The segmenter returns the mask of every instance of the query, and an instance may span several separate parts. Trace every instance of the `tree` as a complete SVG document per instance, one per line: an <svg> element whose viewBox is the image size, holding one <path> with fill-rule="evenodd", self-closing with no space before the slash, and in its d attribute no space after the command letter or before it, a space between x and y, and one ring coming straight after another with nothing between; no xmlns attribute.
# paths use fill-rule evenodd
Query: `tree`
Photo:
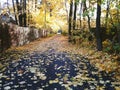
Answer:
<svg viewBox="0 0 120 90"><path fill-rule="evenodd" d="M17 14L16 15L15 3L14 5L14 0L12 0L13 8L15 16L16 24L18 24L20 26L25 26L26 28L27 24L27 17L26 10L27 12L26 4L26 0L16 0L16 1ZM17 18L18 15L18 20ZM19 3L19 1L20 1L20 2Z"/></svg>
<svg viewBox="0 0 120 90"><path fill-rule="evenodd" d="M44 26L46 29L46 20L47 8L47 6L46 8L47 4L46 0L44 0L44 13L45 11L44 16L45 14L44 19Z"/></svg>
<svg viewBox="0 0 120 90"><path fill-rule="evenodd" d="M30 18L30 9L29 11L30 7L30 0L28 0L28 21L27 22L29 26Z"/></svg>
<svg viewBox="0 0 120 90"><path fill-rule="evenodd" d="M101 28L101 20L100 22L101 16L101 0L97 0L97 11L96 24L96 32L97 46L97 50L100 51L102 50L102 41Z"/></svg>
<svg viewBox="0 0 120 90"><path fill-rule="evenodd" d="M10 11L9 4L8 0L7 1L7 6L9 14L10 14Z"/></svg>
<svg viewBox="0 0 120 90"><path fill-rule="evenodd" d="M26 0L24 0L23 3L23 8L24 6L23 11L24 23L25 28L27 25L27 21L26 10L27 12L26 7Z"/></svg>
<svg viewBox="0 0 120 90"><path fill-rule="evenodd" d="M64 0L65 8L67 15L67 21L68 23L69 13L67 7L67 0Z"/></svg>
<svg viewBox="0 0 120 90"><path fill-rule="evenodd" d="M35 11L37 8L37 0L35 0Z"/></svg>
<svg viewBox="0 0 120 90"><path fill-rule="evenodd" d="M69 19L68 30L69 42L71 41L71 35L72 23L72 18L73 10L72 12L73 8L73 0L70 0L70 4L69 15Z"/></svg>
<svg viewBox="0 0 120 90"><path fill-rule="evenodd" d="M83 5L83 17L87 16L88 20L87 19L88 25L88 29L91 30L90 19L90 18L89 14L90 10L88 10L88 8L86 4L87 1L85 0L82 1ZM86 22L85 18L84 19ZM89 3L90 4L90 0ZM90 9L90 5L89 6Z"/></svg>
<svg viewBox="0 0 120 90"><path fill-rule="evenodd" d="M73 24L73 30L75 30L76 22L76 17L77 5L77 0L75 0L74 3L74 11Z"/></svg>
<svg viewBox="0 0 120 90"><path fill-rule="evenodd" d="M14 0L12 0L13 7L15 18L16 24L18 24L18 22L16 12L14 2Z"/></svg>
<svg viewBox="0 0 120 90"><path fill-rule="evenodd" d="M21 8L20 4L18 0L16 0L17 9L18 15L18 21L20 26L22 26L22 6Z"/></svg>
<svg viewBox="0 0 120 90"><path fill-rule="evenodd" d="M107 6L106 11L105 24L106 29L107 29L108 19L109 12L110 6L110 1L112 0L107 0Z"/></svg>
<svg viewBox="0 0 120 90"><path fill-rule="evenodd" d="M91 20L88 12L89 12L85 1L84 5L85 3L85 9L87 13L88 23L88 27L90 31L91 29L90 20ZM89 3L90 4L90 0ZM90 5L89 6L90 9Z"/></svg>
<svg viewBox="0 0 120 90"><path fill-rule="evenodd" d="M82 28L82 19L81 21L82 14L82 10L83 4L81 0L80 7L80 28Z"/></svg>

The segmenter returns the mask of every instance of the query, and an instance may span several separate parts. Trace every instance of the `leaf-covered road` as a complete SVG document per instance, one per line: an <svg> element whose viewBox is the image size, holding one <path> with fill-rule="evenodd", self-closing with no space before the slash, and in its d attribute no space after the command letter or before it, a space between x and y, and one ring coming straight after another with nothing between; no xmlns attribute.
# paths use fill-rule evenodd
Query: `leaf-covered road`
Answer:
<svg viewBox="0 0 120 90"><path fill-rule="evenodd" d="M55 36L50 38L43 41L38 42L40 41L35 42L28 46L27 44L24 48L29 49L31 49L29 53L23 56L17 61L12 61L4 72L0 74L0 90L114 90L120 87L120 82L117 81L112 78L114 75L114 73L108 74L102 71L100 73L97 68L90 64L89 60L88 60L82 56L81 55L67 52L64 50L66 47L64 41L66 39L62 39L62 36L58 35Z"/></svg>

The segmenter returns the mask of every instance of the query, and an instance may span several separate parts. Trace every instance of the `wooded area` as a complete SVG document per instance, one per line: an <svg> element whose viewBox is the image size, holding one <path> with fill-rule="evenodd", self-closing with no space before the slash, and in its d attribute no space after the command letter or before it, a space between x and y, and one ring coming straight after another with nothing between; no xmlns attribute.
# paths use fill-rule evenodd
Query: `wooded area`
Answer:
<svg viewBox="0 0 120 90"><path fill-rule="evenodd" d="M91 35L91 33L95 35L96 40L97 50L99 51L103 50L104 44L108 44L110 46L105 47L106 51L111 52L119 52L120 48L120 46L119 39L120 41L119 35L120 37L119 31L120 21L119 23L120 15L120 1L118 0L113 1L111 0L98 0L96 1L92 0L86 1L88 0L70 0L69 23L69 32L76 32L77 29L78 33L80 31L88 31ZM79 28L77 28L76 23L78 19L76 19L76 7L79 7L80 5L80 21ZM94 38L93 37L88 35L87 36L87 32L86 35L90 40ZM96 15L97 16L93 17L95 13L96 10ZM73 24L71 27L71 23ZM94 24L94 25L92 24L93 22ZM70 35L72 34L70 33L69 33ZM103 7L105 8L100 8ZM74 6L73 4L74 2ZM81 18L82 16L82 20ZM78 30L79 29L81 30ZM74 38L74 35L73 36Z"/></svg>
<svg viewBox="0 0 120 90"><path fill-rule="evenodd" d="M0 0L0 90L61 90L120 90L120 0Z"/></svg>
<svg viewBox="0 0 120 90"><path fill-rule="evenodd" d="M16 23L17 25L25 27L28 26L33 26L39 28L45 28L54 29L54 27L50 24L56 24L56 21L52 19L57 18L58 18L58 21L61 16L63 17L61 22L65 21L66 22L67 21L68 23L64 23L64 25L57 25L57 29L62 29L65 27L66 30L62 30L69 33L68 34L69 36L69 41L73 41L74 43L79 39L83 39L85 37L80 37L82 33L82 32L86 33L87 38L90 40L96 40L96 47L98 51L104 50L108 52L118 53L120 50L120 5L120 1L118 0L96 0L98 1L92 0L65 0L57 1L51 0L53 1L44 0L40 1L36 0L29 1L31 0L12 0L11 4L13 4L10 7L9 3L11 3L7 0L8 1L4 3L8 5L7 6L4 10L3 8L3 13L1 13L1 19L6 13L6 18L7 16L7 14L12 14L12 17L14 17L14 21L10 21ZM60 15L58 15L60 10L61 11L62 11ZM68 32L67 30L67 24L68 26ZM77 34L77 35L74 34L78 33ZM88 34L89 31L89 36Z"/></svg>
<svg viewBox="0 0 120 90"><path fill-rule="evenodd" d="M110 52L119 53L120 51L120 1L118 0L96 0L98 1L92 0L88 0L90 1L84 0L70 0L52 1L44 0L40 1L36 0L29 1L31 0L12 0L12 6L9 6L9 2L10 3L8 0L4 3L8 5L7 6L4 10L3 8L3 13L1 13L1 18L6 15L6 19L7 18L7 14L13 14L13 15L15 19L14 23L15 23L20 26L26 27L27 26L33 26L39 28L39 26L46 28L51 28L50 23L52 24L54 21L52 22L51 23L52 19L61 17L61 15L57 15L56 17L56 12L57 12L62 9L66 12L63 17L65 17L67 22L69 22L65 24L68 25L68 29L69 41L74 41L75 44L76 40L76 37L78 41L78 38L81 39L80 37L80 33L81 35L83 31L84 32L86 33L86 36L89 40L96 40L96 47L98 51L100 51L104 49L105 51ZM48 21L48 13L50 18ZM62 27L65 27L64 26L59 25L62 30L61 26ZM87 32L89 32L89 36L87 33ZM36 26L37 24L38 26L38 27ZM77 35L74 34L78 33L77 34ZM63 4L64 6L61 5ZM83 36L82 39L84 38Z"/></svg>

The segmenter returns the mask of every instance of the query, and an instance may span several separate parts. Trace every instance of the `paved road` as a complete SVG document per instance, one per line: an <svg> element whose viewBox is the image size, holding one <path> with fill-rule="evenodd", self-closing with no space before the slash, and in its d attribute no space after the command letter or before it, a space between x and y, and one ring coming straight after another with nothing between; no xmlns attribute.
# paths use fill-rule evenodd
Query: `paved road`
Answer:
<svg viewBox="0 0 120 90"><path fill-rule="evenodd" d="M22 57L17 61L12 61L4 72L0 74L0 90L115 90L115 86L120 87L120 83L112 79L112 78L114 75L114 73L108 74L104 72L99 72L97 68L96 68L92 65L90 63L87 59L77 54L72 54L65 52L60 52L59 49L62 46L60 42L60 36L56 36L43 43L39 44L35 51L31 52L26 55ZM45 47L41 49L40 47Z"/></svg>

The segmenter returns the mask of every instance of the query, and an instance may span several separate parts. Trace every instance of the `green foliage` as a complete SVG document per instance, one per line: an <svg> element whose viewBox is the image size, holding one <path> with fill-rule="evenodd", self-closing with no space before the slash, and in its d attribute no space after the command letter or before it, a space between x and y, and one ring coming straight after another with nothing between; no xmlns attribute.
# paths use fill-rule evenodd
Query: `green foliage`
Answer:
<svg viewBox="0 0 120 90"><path fill-rule="evenodd" d="M110 52L112 50L110 49L112 48L108 47L103 50L106 52Z"/></svg>
<svg viewBox="0 0 120 90"><path fill-rule="evenodd" d="M105 52L110 53L114 53L118 54L120 51L120 44L118 43L114 43L114 44L109 40L107 40L103 42L104 50Z"/></svg>
<svg viewBox="0 0 120 90"><path fill-rule="evenodd" d="M78 5L79 4L79 0L75 0L75 1L77 4Z"/></svg>
<svg viewBox="0 0 120 90"><path fill-rule="evenodd" d="M92 34L88 31L80 30L74 30L72 33L72 42L76 44L77 42L79 44L83 42L81 41L88 41L86 42L93 41L93 37L94 38Z"/></svg>
<svg viewBox="0 0 120 90"><path fill-rule="evenodd" d="M55 34L53 33L49 34L48 33L47 37L51 37Z"/></svg>
<svg viewBox="0 0 120 90"><path fill-rule="evenodd" d="M119 53L120 51L120 44L119 43L115 43L114 47L113 45L113 50L117 53Z"/></svg>
<svg viewBox="0 0 120 90"><path fill-rule="evenodd" d="M86 0L82 0L82 2L86 2Z"/></svg>
<svg viewBox="0 0 120 90"><path fill-rule="evenodd" d="M86 11L83 13L83 17L87 16L89 13L90 12Z"/></svg>
<svg viewBox="0 0 120 90"><path fill-rule="evenodd" d="M120 5L115 6L119 9L120 9Z"/></svg>
<svg viewBox="0 0 120 90"><path fill-rule="evenodd" d="M62 35L67 36L68 34L68 32L64 30L63 32L62 30Z"/></svg>

